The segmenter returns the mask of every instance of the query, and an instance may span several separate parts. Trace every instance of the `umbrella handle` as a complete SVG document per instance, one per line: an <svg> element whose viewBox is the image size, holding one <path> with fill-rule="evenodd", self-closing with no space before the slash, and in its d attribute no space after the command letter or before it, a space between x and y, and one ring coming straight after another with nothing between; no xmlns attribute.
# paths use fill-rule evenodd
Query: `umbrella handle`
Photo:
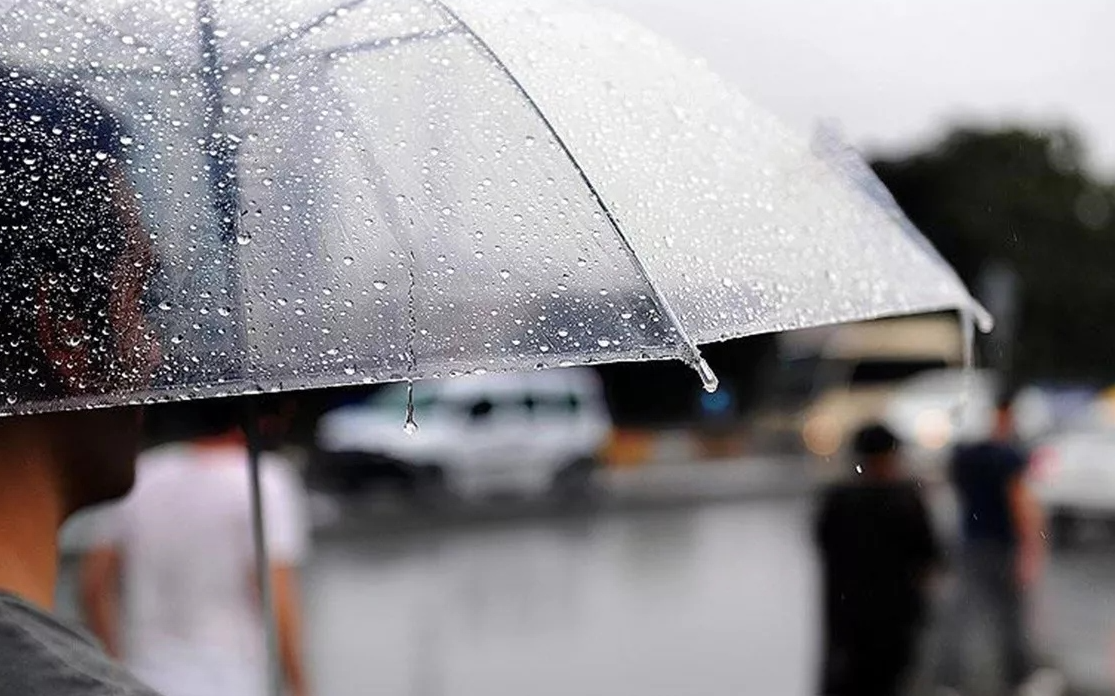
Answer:
<svg viewBox="0 0 1115 696"><path fill-rule="evenodd" d="M261 484L261 458L263 445L259 428L258 406L252 398L245 399L243 429L246 437L250 480L252 531L256 574L265 633L268 683L268 695L273 696L282 696L284 684L276 614L274 605L269 556L266 541Z"/></svg>

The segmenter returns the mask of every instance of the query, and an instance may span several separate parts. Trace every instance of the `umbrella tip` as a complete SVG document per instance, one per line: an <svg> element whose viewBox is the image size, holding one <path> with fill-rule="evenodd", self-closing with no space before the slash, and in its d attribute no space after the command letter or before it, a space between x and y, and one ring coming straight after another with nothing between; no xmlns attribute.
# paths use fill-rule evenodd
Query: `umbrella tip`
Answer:
<svg viewBox="0 0 1115 696"><path fill-rule="evenodd" d="M419 430L418 425L415 419L414 404L414 385L412 380L407 380L407 400L405 416L404 431L407 435L414 435Z"/></svg>
<svg viewBox="0 0 1115 696"><path fill-rule="evenodd" d="M698 354L695 359L692 365L700 377L704 388L706 392L711 393L717 391L719 384L719 379L707 361Z"/></svg>

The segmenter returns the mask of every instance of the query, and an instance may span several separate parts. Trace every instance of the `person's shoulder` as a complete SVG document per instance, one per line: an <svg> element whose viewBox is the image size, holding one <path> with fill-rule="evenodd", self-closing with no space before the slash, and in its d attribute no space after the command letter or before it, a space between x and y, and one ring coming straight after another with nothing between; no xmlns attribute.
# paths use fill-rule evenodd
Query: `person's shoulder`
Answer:
<svg viewBox="0 0 1115 696"><path fill-rule="evenodd" d="M924 506L924 484L916 479L906 479L894 482L894 495L899 498L912 507L916 508L920 506Z"/></svg>
<svg viewBox="0 0 1115 696"><path fill-rule="evenodd" d="M906 478L899 478L890 482L888 487L896 494L906 496L920 497L923 487L923 483L917 479L908 477Z"/></svg>
<svg viewBox="0 0 1115 696"><path fill-rule="evenodd" d="M826 506L833 507L841 507L851 504L863 494L861 488L855 481L839 481L828 484L821 492L821 500Z"/></svg>
<svg viewBox="0 0 1115 696"><path fill-rule="evenodd" d="M1025 467L1028 459L1027 454L1021 447L1012 443L999 443L997 447L998 457L1009 471L1013 472Z"/></svg>
<svg viewBox="0 0 1115 696"><path fill-rule="evenodd" d="M70 627L46 613L17 598L0 594L0 696L158 696L154 691L142 684L109 658L88 634Z"/></svg>
<svg viewBox="0 0 1115 696"><path fill-rule="evenodd" d="M182 461L188 457L187 446L181 443L167 443L146 449L139 453L136 459L137 469L137 474L143 475L152 472L165 470L168 466Z"/></svg>
<svg viewBox="0 0 1115 696"><path fill-rule="evenodd" d="M953 447L951 456L953 463L964 462L978 456L981 449L985 443L977 442L966 442L957 444Z"/></svg>
<svg viewBox="0 0 1115 696"><path fill-rule="evenodd" d="M956 445L952 454L952 460L954 467L961 467L977 463L981 465L989 459L997 457L1002 444L988 440L963 443Z"/></svg>

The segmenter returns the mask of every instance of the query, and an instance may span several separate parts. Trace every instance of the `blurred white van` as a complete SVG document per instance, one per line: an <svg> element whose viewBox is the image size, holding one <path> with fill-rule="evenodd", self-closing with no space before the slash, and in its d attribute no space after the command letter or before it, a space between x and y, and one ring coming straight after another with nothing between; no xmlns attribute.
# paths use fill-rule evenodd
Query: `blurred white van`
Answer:
<svg viewBox="0 0 1115 696"><path fill-rule="evenodd" d="M820 457L834 457L844 453L853 434L867 423L883 421L893 396L900 385L916 375L935 370L959 367L963 362L962 333L957 317L951 314L909 318L889 319L834 327L823 345L813 381L813 394L801 417L799 430L802 443L809 452Z"/></svg>
<svg viewBox="0 0 1115 696"><path fill-rule="evenodd" d="M882 422L889 427L903 443L904 460L913 472L925 478L939 480L946 477L946 466L954 446L986 439L992 435L1000 380L991 370L950 369L925 372L907 381L896 390L887 407ZM1021 442L1028 443L1048 432L1053 423L1049 394L1038 386L1028 386L1019 390L1014 397L1013 408L1015 434Z"/></svg>
<svg viewBox="0 0 1115 696"><path fill-rule="evenodd" d="M946 465L956 445L985 439L992 434L999 379L989 370L964 370L959 368L923 372L898 386L886 407L882 420L903 443L903 459L912 473L931 480L947 479Z"/></svg>
<svg viewBox="0 0 1115 696"><path fill-rule="evenodd" d="M420 428L411 435L403 430L408 389L404 384L389 385L362 403L340 408L322 416L315 435L319 454L314 464L316 477L340 483L345 488L354 489L376 480L393 479L409 488L442 487L465 497L497 492L540 493L555 488L579 489L587 485L612 427L598 378L592 369L580 368L521 373L484 375L416 383L414 387L415 418Z"/></svg>

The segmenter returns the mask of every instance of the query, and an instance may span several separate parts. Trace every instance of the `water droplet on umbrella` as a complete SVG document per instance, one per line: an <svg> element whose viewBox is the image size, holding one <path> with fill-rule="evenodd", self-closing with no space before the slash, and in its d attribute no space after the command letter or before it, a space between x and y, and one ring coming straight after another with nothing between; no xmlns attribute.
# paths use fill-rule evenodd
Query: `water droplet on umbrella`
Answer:
<svg viewBox="0 0 1115 696"><path fill-rule="evenodd" d="M166 301L159 302L158 308L163 311L169 311L172 307L170 303Z"/></svg>
<svg viewBox="0 0 1115 696"><path fill-rule="evenodd" d="M371 283L375 289L381 291L386 289L388 285L387 283L381 280L375 280Z"/></svg>
<svg viewBox="0 0 1115 696"><path fill-rule="evenodd" d="M250 232L246 230L242 230L237 233L236 240L239 245L244 246L249 244L252 240L252 236Z"/></svg>
<svg viewBox="0 0 1115 696"><path fill-rule="evenodd" d="M184 340L184 336L177 334L171 338L171 343L175 345L181 344Z"/></svg>
<svg viewBox="0 0 1115 696"><path fill-rule="evenodd" d="M418 430L418 426L415 420L414 413L414 388L413 381L407 380L407 400L404 427L404 432L409 435L414 435Z"/></svg>
<svg viewBox="0 0 1115 696"><path fill-rule="evenodd" d="M724 287L730 288L734 286L733 282L729 277L724 277L721 282Z"/></svg>
<svg viewBox="0 0 1115 696"><path fill-rule="evenodd" d="M536 141L535 137L531 135L527 135L525 138L525 143L529 146L534 145Z"/></svg>
<svg viewBox="0 0 1115 696"><path fill-rule="evenodd" d="M342 263L346 266L351 266L355 262L354 258L350 256L347 256L342 259Z"/></svg>
<svg viewBox="0 0 1115 696"><path fill-rule="evenodd" d="M606 338L600 338L596 341L600 347L608 347L611 345L611 341Z"/></svg>
<svg viewBox="0 0 1115 696"><path fill-rule="evenodd" d="M217 311L220 316L226 317L231 315L231 308L225 306L221 306Z"/></svg>
<svg viewBox="0 0 1115 696"><path fill-rule="evenodd" d="M118 141L123 145L131 145L134 141L133 137L127 136L121 136Z"/></svg>
<svg viewBox="0 0 1115 696"><path fill-rule="evenodd" d="M508 280L511 276L511 272L506 269L501 269L499 272L500 277L504 280Z"/></svg>
<svg viewBox="0 0 1115 696"><path fill-rule="evenodd" d="M260 104L265 104L271 100L269 96L260 94L262 95L256 95L255 101Z"/></svg>
<svg viewBox="0 0 1115 696"><path fill-rule="evenodd" d="M105 161L108 157L108 153L101 151L99 151L94 154L95 159L99 161Z"/></svg>

